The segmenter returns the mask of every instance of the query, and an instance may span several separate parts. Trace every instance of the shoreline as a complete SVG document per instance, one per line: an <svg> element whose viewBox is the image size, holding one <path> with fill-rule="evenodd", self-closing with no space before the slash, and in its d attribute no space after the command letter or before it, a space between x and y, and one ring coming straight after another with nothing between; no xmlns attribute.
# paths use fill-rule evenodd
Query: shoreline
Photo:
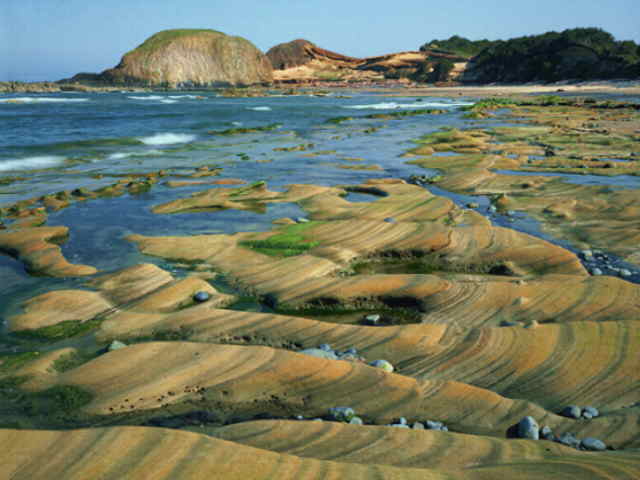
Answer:
<svg viewBox="0 0 640 480"><path fill-rule="evenodd" d="M383 82L374 83L320 82L312 84L305 83L264 86L201 88L180 88L106 85L102 86L92 86L80 84L60 84L53 82L24 83L20 82L0 82L0 94L25 93L50 93L81 92L92 93L125 91L130 92L194 92L236 90L241 92L245 89L253 95L261 90L285 90L289 91L306 90L358 91L383 93L389 96L433 96L438 97L461 96L498 96L566 93L577 94L607 94L640 95L640 79L636 80L609 80L572 83L567 81L550 84L502 84L441 86Z"/></svg>

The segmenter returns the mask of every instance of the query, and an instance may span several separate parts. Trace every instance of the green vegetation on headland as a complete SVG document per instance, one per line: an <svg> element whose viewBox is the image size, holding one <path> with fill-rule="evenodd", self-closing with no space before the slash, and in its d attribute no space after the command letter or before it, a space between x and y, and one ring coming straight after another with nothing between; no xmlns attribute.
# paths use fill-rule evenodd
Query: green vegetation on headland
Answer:
<svg viewBox="0 0 640 480"><path fill-rule="evenodd" d="M210 29L172 29L158 32L147 39L134 50L129 53L152 51L157 49L177 39L203 33L210 33L218 35L222 34L221 32Z"/></svg>
<svg viewBox="0 0 640 480"><path fill-rule="evenodd" d="M420 51L427 52L432 52L456 55L469 58L476 55L486 48L491 46L497 42L485 39L474 41L468 39L457 35L454 35L447 39L440 40L436 39L426 43L420 47Z"/></svg>
<svg viewBox="0 0 640 480"><path fill-rule="evenodd" d="M549 32L539 35L519 37L504 41L496 41L484 48L474 57L465 74L468 79L481 83L500 82L522 82L539 81L552 82L570 79L580 80L626 78L637 78L640 73L640 47L634 41L616 41L612 35L598 28L577 28L560 32Z"/></svg>

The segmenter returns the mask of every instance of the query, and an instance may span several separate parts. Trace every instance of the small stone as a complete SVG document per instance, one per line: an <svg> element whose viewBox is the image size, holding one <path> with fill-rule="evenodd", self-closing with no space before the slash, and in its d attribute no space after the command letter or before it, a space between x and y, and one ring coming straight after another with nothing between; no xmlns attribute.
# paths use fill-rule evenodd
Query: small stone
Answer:
<svg viewBox="0 0 640 480"><path fill-rule="evenodd" d="M108 351L112 351L121 349L127 347L127 345L121 341L115 340L109 345L108 350Z"/></svg>
<svg viewBox="0 0 640 480"><path fill-rule="evenodd" d="M502 320L499 325L502 327L512 327L520 325L516 322L514 321Z"/></svg>
<svg viewBox="0 0 640 480"><path fill-rule="evenodd" d="M350 355L357 355L357 349L354 347L350 347L350 348L346 350L343 354Z"/></svg>
<svg viewBox="0 0 640 480"><path fill-rule="evenodd" d="M332 419L336 421L343 422L349 422L356 416L354 410L350 407L333 407L329 409L329 414Z"/></svg>
<svg viewBox="0 0 640 480"><path fill-rule="evenodd" d="M358 416L354 416L349 422L349 424L358 425L362 425L364 424L363 420L359 417Z"/></svg>
<svg viewBox="0 0 640 480"><path fill-rule="evenodd" d="M560 415L564 416L564 417L577 419L581 417L582 411L583 410L579 407L574 405L572 405L565 407L560 413Z"/></svg>
<svg viewBox="0 0 640 480"><path fill-rule="evenodd" d="M552 430L549 426L545 425L540 429L539 436L545 440L549 440L553 439L553 434Z"/></svg>
<svg viewBox="0 0 640 480"><path fill-rule="evenodd" d="M427 420L425 423L426 428L432 430L439 430L444 426L442 422Z"/></svg>
<svg viewBox="0 0 640 480"><path fill-rule="evenodd" d="M469 202L468 204L467 202L467 207L473 209L479 208L479 204L476 202Z"/></svg>
<svg viewBox="0 0 640 480"><path fill-rule="evenodd" d="M310 221L310 220L304 217L298 217L295 219L297 223L309 223Z"/></svg>
<svg viewBox="0 0 640 480"><path fill-rule="evenodd" d="M414 422L412 425L412 429L417 430L424 430L425 428L424 424L423 424L419 422Z"/></svg>
<svg viewBox="0 0 640 480"><path fill-rule="evenodd" d="M318 346L318 349L329 352L331 352L333 351L330 345L325 343Z"/></svg>
<svg viewBox="0 0 640 480"><path fill-rule="evenodd" d="M399 423L403 425L407 425L407 421L405 417L400 417L398 423Z"/></svg>
<svg viewBox="0 0 640 480"><path fill-rule="evenodd" d="M582 413L584 417L585 413L590 414L592 419L599 416L599 410L595 407L591 406L587 406L583 408Z"/></svg>
<svg viewBox="0 0 640 480"><path fill-rule="evenodd" d="M619 274L624 277L628 277L632 275L632 273L630 270L626 269L620 269Z"/></svg>
<svg viewBox="0 0 640 480"><path fill-rule="evenodd" d="M440 431L447 432L449 431L448 427L446 426L442 426L440 429Z"/></svg>
<svg viewBox="0 0 640 480"><path fill-rule="evenodd" d="M313 356L319 358L334 360L338 360L338 356L332 351L328 351L318 348L311 348L302 350L297 353Z"/></svg>
<svg viewBox="0 0 640 480"><path fill-rule="evenodd" d="M496 213L498 208L493 205L492 204L489 208L489 211L492 213Z"/></svg>
<svg viewBox="0 0 640 480"><path fill-rule="evenodd" d="M526 416L518 423L517 430L518 436L519 438L528 439L539 440L539 435L540 429L538 424L534 418L530 416Z"/></svg>
<svg viewBox="0 0 640 480"><path fill-rule="evenodd" d="M567 432L568 433L565 433L557 439L557 442L570 447L577 448L580 446L581 442L572 434Z"/></svg>
<svg viewBox="0 0 640 480"><path fill-rule="evenodd" d="M368 324L373 325L377 325L379 322L381 318L382 317L378 314L372 314L365 316L365 320Z"/></svg>
<svg viewBox="0 0 640 480"><path fill-rule="evenodd" d="M603 275L603 271L599 268L593 268L591 271L592 275L597 276Z"/></svg>
<svg viewBox="0 0 640 480"><path fill-rule="evenodd" d="M391 424L388 426L399 428L409 428L409 426L405 424Z"/></svg>
<svg viewBox="0 0 640 480"><path fill-rule="evenodd" d="M389 373L391 373L395 370L392 364L386 360L380 359L381 360L376 360L368 364L371 366L376 367L374 368L379 368Z"/></svg>
<svg viewBox="0 0 640 480"><path fill-rule="evenodd" d="M581 441L580 445L583 449L591 451L603 451L607 449L605 443L598 439L591 437L587 437Z"/></svg>
<svg viewBox="0 0 640 480"><path fill-rule="evenodd" d="M538 327L539 325L539 324L536 320L532 320L524 327L528 329L533 329Z"/></svg>
<svg viewBox="0 0 640 480"><path fill-rule="evenodd" d="M582 249L581 254L585 259L591 259L593 256L593 252L590 250L583 250Z"/></svg>
<svg viewBox="0 0 640 480"><path fill-rule="evenodd" d="M582 411L582 418L587 419L589 420L593 418L593 415L591 413Z"/></svg>
<svg viewBox="0 0 640 480"><path fill-rule="evenodd" d="M396 220L392 217L388 217L384 219L384 222L391 223L396 223Z"/></svg>
<svg viewBox="0 0 640 480"><path fill-rule="evenodd" d="M208 301L210 298L210 294L207 292L203 291L199 291L192 297L195 301L200 303Z"/></svg>
<svg viewBox="0 0 640 480"><path fill-rule="evenodd" d="M321 418L315 418L310 421L321 422L324 420Z"/></svg>
<svg viewBox="0 0 640 480"><path fill-rule="evenodd" d="M304 417L301 415L297 415L295 418L298 420L304 420Z"/></svg>

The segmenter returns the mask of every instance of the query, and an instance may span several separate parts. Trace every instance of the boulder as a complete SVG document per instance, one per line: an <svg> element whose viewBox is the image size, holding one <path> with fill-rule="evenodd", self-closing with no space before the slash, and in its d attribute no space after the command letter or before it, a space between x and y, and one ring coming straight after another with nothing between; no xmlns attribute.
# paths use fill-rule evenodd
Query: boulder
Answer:
<svg viewBox="0 0 640 480"><path fill-rule="evenodd" d="M581 441L580 445L584 450L595 451L603 451L607 449L605 443L598 439L591 437L587 437Z"/></svg>
<svg viewBox="0 0 640 480"><path fill-rule="evenodd" d="M538 423L534 418L530 416L525 416L518 424L517 433L519 438L528 439L539 440L539 435L540 429Z"/></svg>
<svg viewBox="0 0 640 480"><path fill-rule="evenodd" d="M565 407L560 413L560 415L564 416L564 417L577 419L581 417L582 413L582 409L580 407L573 405L572 405Z"/></svg>

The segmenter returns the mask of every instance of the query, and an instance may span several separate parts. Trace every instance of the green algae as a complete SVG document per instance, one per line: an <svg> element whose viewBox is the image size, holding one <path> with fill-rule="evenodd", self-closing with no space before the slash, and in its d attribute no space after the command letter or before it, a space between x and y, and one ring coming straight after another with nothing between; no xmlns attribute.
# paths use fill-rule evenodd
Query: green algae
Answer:
<svg viewBox="0 0 640 480"><path fill-rule="evenodd" d="M304 237L302 233L324 222L307 222L288 226L282 229L275 235L263 240L247 240L240 242L240 245L266 255L280 257L287 257L299 255L305 253L309 250L318 246L321 242L313 241L307 241Z"/></svg>
<svg viewBox="0 0 640 480"><path fill-rule="evenodd" d="M235 127L223 130L212 130L208 132L211 135L215 135L228 136L246 134L254 133L269 132L274 131L281 127L282 125L278 123L274 123L266 125L255 127Z"/></svg>
<svg viewBox="0 0 640 480"><path fill-rule="evenodd" d="M104 320L103 316L97 316L90 320L84 322L77 320L66 320L56 324L36 329L22 330L14 332L17 337L44 340L57 340L74 337L78 335L86 333L97 328Z"/></svg>
<svg viewBox="0 0 640 480"><path fill-rule="evenodd" d="M40 351L31 351L29 352L25 352L7 355L0 356L0 373L4 373L15 370L19 368L25 364L36 359L40 356Z"/></svg>

